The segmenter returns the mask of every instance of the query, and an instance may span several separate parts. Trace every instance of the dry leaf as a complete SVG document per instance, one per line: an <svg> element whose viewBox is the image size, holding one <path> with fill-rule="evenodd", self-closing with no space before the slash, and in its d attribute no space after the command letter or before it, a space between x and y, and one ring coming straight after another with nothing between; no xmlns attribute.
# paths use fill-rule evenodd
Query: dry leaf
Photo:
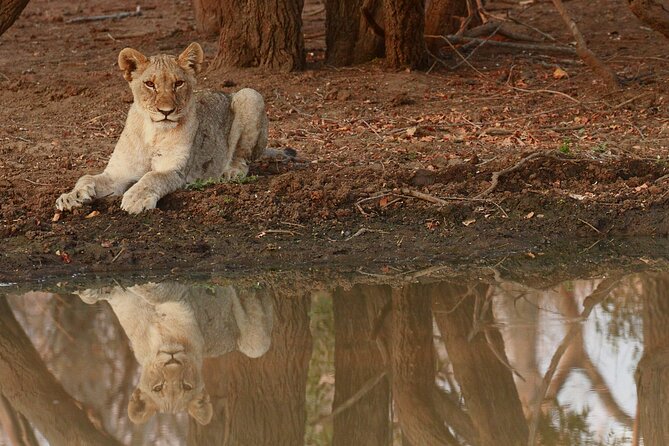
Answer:
<svg viewBox="0 0 669 446"><path fill-rule="evenodd" d="M477 219L467 219L469 220L465 220L461 223L465 226L469 226L477 221L475 220Z"/></svg>
<svg viewBox="0 0 669 446"><path fill-rule="evenodd" d="M92 218L97 216L100 215L100 212L96 210L93 211L84 217L87 219Z"/></svg>
<svg viewBox="0 0 669 446"><path fill-rule="evenodd" d="M533 259L537 256L535 254L531 252L527 252L526 255L531 258Z"/></svg>
<svg viewBox="0 0 669 446"><path fill-rule="evenodd" d="M416 134L418 127L416 126L412 126L414 127L409 127L406 131L407 136L412 137Z"/></svg>
<svg viewBox="0 0 669 446"><path fill-rule="evenodd" d="M533 211L531 212L530 212L523 218L527 219L531 219L535 214Z"/></svg>
<svg viewBox="0 0 669 446"><path fill-rule="evenodd" d="M379 206L383 208L384 208L388 205L389 199L389 197L387 196L383 196L379 201Z"/></svg>
<svg viewBox="0 0 669 446"><path fill-rule="evenodd" d="M58 222L60 219L61 215L62 214L58 212L54 214L51 221L54 222Z"/></svg>
<svg viewBox="0 0 669 446"><path fill-rule="evenodd" d="M553 73L553 77L556 79L562 79L569 76L567 72L561 68L559 67L557 67Z"/></svg>
<svg viewBox="0 0 669 446"><path fill-rule="evenodd" d="M587 198L583 195L571 193L570 192L569 197L579 201L585 200L583 199Z"/></svg>

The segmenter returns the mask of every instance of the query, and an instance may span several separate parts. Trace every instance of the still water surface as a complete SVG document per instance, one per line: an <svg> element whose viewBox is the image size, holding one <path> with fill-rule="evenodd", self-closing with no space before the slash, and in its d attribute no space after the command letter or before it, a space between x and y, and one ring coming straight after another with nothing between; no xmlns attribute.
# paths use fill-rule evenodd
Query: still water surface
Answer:
<svg viewBox="0 0 669 446"><path fill-rule="evenodd" d="M344 280L313 282L268 277L150 282L122 285L115 281L56 293L42 291L20 292L7 287L0 298L0 444L249 445L616 445L633 445L635 434L644 437L646 445L668 445L669 321L669 273L647 272L564 282L542 289L493 277L421 277L406 281L365 276Z"/></svg>

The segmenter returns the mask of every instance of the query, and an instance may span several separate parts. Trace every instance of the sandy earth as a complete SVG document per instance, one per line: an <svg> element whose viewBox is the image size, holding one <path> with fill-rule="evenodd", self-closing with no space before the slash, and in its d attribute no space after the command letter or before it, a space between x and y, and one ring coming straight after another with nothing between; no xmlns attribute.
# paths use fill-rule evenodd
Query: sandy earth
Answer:
<svg viewBox="0 0 669 446"><path fill-rule="evenodd" d="M305 31L310 67L302 73L274 74L251 69L210 71L201 76L200 87L232 91L249 86L265 95L270 119L270 146L296 148L299 161L285 164L262 162L252 166L253 179L243 184L222 184L174 193L159 202L159 209L131 217L119 209L120 199L105 199L54 220L56 197L71 188L81 174L102 171L120 133L132 96L116 65L117 53L129 45L147 53L178 53L192 41L201 41L209 61L216 53L216 38L201 38L194 30L190 1L147 2L142 15L115 21L68 23L71 18L134 10L136 2L101 0L82 2L32 0L18 21L0 39L0 233L3 237L0 282L58 274L106 271L287 268L334 263L375 267L401 262L431 263L459 258L498 260L511 252L534 258L548 252L561 252L561 241L571 241L576 253L598 242L598 249L617 236L654 236L644 246L650 256L663 254L659 241L669 233L667 218L669 187L667 148L669 144L667 40L638 23L622 1L569 2L592 47L626 82L622 91L610 91L573 56L512 52L482 46L455 70L436 63L427 73L386 70L381 60L348 69L323 66L323 6L309 1L305 8ZM509 10L514 17L553 36L561 45L571 42L550 2L536 2ZM445 51L445 66L458 64L458 56ZM522 26L518 30L537 39L544 37ZM494 172L502 172L495 187L490 191ZM509 9L494 9L499 16Z"/></svg>

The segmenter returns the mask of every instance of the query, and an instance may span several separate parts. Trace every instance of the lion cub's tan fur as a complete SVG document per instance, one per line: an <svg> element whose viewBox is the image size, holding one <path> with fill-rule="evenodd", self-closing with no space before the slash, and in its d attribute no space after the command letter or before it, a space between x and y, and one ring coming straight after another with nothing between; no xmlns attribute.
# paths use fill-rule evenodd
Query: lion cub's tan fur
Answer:
<svg viewBox="0 0 669 446"><path fill-rule="evenodd" d="M127 48L120 52L118 62L133 93L134 101L128 113L125 127L104 171L96 175L85 175L79 179L71 192L63 194L55 201L58 210L69 210L100 197L111 195L124 195L120 207L131 214L154 208L161 197L197 179L244 177L248 172L248 163L262 155L267 143L268 122L262 96L254 90L246 88L231 95L218 92L194 92L196 74L200 71L203 60L203 52L199 44L193 42L180 56L158 55L148 58L135 49Z"/></svg>

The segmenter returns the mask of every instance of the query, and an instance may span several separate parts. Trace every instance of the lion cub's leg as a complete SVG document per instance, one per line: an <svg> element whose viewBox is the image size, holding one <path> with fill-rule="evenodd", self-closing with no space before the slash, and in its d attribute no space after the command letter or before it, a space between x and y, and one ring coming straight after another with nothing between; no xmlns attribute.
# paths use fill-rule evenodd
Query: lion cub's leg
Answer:
<svg viewBox="0 0 669 446"><path fill-rule="evenodd" d="M62 194L56 201L56 206L58 210L70 210L74 208L79 207L96 199L111 195L120 195L127 186L114 178L107 172L104 172L96 175L85 175L80 178L71 192Z"/></svg>
<svg viewBox="0 0 669 446"><path fill-rule="evenodd" d="M239 177L245 177L248 173L248 162L252 161L261 155L267 144L268 122L263 98L258 92L252 89L246 88L239 91L233 95L230 107L233 115L233 120L228 140L228 153L223 174L227 180Z"/></svg>

